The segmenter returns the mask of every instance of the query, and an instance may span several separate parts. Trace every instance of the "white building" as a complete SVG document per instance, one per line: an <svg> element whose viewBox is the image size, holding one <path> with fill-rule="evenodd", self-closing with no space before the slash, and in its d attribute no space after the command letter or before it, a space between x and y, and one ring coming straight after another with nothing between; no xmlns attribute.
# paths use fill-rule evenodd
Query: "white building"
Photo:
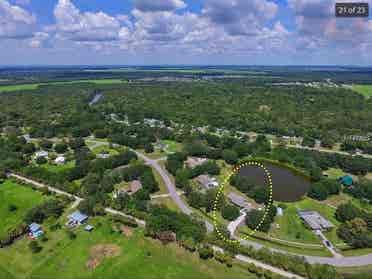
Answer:
<svg viewBox="0 0 372 279"><path fill-rule="evenodd" d="M66 160L64 156L59 156L55 159L54 163L55 161L55 163L60 165L65 164Z"/></svg>
<svg viewBox="0 0 372 279"><path fill-rule="evenodd" d="M41 150L42 151L37 151L35 154L35 159L42 157L47 158L49 154L47 151Z"/></svg>
<svg viewBox="0 0 372 279"><path fill-rule="evenodd" d="M219 184L216 178L208 175L199 175L199 176L195 178L195 182L196 181L202 186L207 189L210 189L215 188L219 186Z"/></svg>

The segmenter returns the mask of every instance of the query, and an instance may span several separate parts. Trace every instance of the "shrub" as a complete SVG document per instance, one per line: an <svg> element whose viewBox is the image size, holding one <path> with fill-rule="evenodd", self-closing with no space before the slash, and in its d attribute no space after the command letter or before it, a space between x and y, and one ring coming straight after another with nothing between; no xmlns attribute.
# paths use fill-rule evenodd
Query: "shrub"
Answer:
<svg viewBox="0 0 372 279"><path fill-rule="evenodd" d="M213 251L211 247L207 246L203 246L198 249L199 257L202 259L208 259L213 257Z"/></svg>
<svg viewBox="0 0 372 279"><path fill-rule="evenodd" d="M240 213L238 208L235 206L227 204L228 205L223 206L221 210L222 217L227 220L232 221L239 217Z"/></svg>
<svg viewBox="0 0 372 279"><path fill-rule="evenodd" d="M9 204L8 209L9 212L12 212L17 211L18 207L17 206L13 204Z"/></svg>
<svg viewBox="0 0 372 279"><path fill-rule="evenodd" d="M29 243L29 247L32 253L39 253L42 249L41 245L40 247L37 241L32 241Z"/></svg>

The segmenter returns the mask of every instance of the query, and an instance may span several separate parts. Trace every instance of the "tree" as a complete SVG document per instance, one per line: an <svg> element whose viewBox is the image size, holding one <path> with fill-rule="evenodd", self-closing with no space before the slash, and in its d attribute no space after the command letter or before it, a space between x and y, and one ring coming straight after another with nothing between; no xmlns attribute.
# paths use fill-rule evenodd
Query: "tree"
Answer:
<svg viewBox="0 0 372 279"><path fill-rule="evenodd" d="M175 181L175 183L177 187L183 189L189 186L190 185L189 178L189 171L186 169L179 169L176 174Z"/></svg>
<svg viewBox="0 0 372 279"><path fill-rule="evenodd" d="M42 249L41 245L40 247L37 241L34 240L29 243L29 247L32 253L39 253Z"/></svg>
<svg viewBox="0 0 372 279"><path fill-rule="evenodd" d="M197 191L193 191L187 196L188 202L192 207L200 209L205 207L206 203L205 196L201 193Z"/></svg>
<svg viewBox="0 0 372 279"><path fill-rule="evenodd" d="M238 218L240 214L240 212L238 208L232 205L226 204L228 205L223 206L221 210L222 217L227 220L232 221Z"/></svg>
<svg viewBox="0 0 372 279"><path fill-rule="evenodd" d="M317 182L319 183L312 184L310 189L308 193L308 196L315 199L319 200L323 200L327 199L328 195L328 191L321 182Z"/></svg>
<svg viewBox="0 0 372 279"><path fill-rule="evenodd" d="M59 143L57 144L56 144L54 148L57 153L61 154L66 152L68 148L67 144L63 143Z"/></svg>
<svg viewBox="0 0 372 279"><path fill-rule="evenodd" d="M223 150L222 152L222 156L223 160L224 160L229 164L236 164L238 160L238 154L233 150Z"/></svg>
<svg viewBox="0 0 372 279"><path fill-rule="evenodd" d="M36 162L38 165L42 165L47 163L49 161L44 157L37 157Z"/></svg>
<svg viewBox="0 0 372 279"><path fill-rule="evenodd" d="M45 139L42 139L40 142L40 147L42 147L44 149L51 149L53 146L53 142L49 140Z"/></svg>
<svg viewBox="0 0 372 279"><path fill-rule="evenodd" d="M350 202L348 203L347 203L339 205L335 213L336 219L340 221L340 222L344 222L349 221L353 219L361 216L362 214L361 210L355 206Z"/></svg>
<svg viewBox="0 0 372 279"><path fill-rule="evenodd" d="M321 178L323 174L322 169L317 166L312 166L310 169L310 175L312 180L315 181L319 181Z"/></svg>
<svg viewBox="0 0 372 279"><path fill-rule="evenodd" d="M94 136L97 138L104 139L102 138L107 138L108 134L108 131L105 129L98 129L94 131Z"/></svg>
<svg viewBox="0 0 372 279"><path fill-rule="evenodd" d="M26 154L33 154L31 153L35 152L36 149L34 144L32 143L26 143L23 147L23 152Z"/></svg>
<svg viewBox="0 0 372 279"><path fill-rule="evenodd" d="M146 153L152 153L154 152L154 148L152 144L150 143L146 143L144 147Z"/></svg>
<svg viewBox="0 0 372 279"><path fill-rule="evenodd" d="M210 247L205 245L201 247L198 250L199 256L200 258L205 260L213 257L213 249Z"/></svg>

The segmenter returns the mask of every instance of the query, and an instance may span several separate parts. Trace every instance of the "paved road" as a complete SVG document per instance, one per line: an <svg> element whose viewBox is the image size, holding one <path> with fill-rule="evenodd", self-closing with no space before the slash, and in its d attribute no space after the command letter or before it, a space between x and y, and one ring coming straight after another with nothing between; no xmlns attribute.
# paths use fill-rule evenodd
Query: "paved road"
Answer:
<svg viewBox="0 0 372 279"><path fill-rule="evenodd" d="M170 196L169 192L168 194L164 194L152 195L150 197L151 199L166 198L170 197ZM184 192L182 191L178 191L177 193L179 196L184 194Z"/></svg>
<svg viewBox="0 0 372 279"><path fill-rule="evenodd" d="M341 258L344 256L337 252L335 248L332 244L320 230L319 230L314 233L317 235L321 238L323 244L332 254L335 258Z"/></svg>
<svg viewBox="0 0 372 279"><path fill-rule="evenodd" d="M143 154L137 151L132 149L132 151L136 153L138 157L139 157L145 161L145 163L155 169L159 174L163 180L168 190L170 196L175 203L180 209L183 213L187 215L191 215L193 212L180 197L177 192L177 190L170 177L166 170L163 169L159 163L159 159L155 160L149 158ZM214 228L213 224L207 220L203 220L205 221L206 228L208 233L209 233L213 232Z"/></svg>
<svg viewBox="0 0 372 279"><path fill-rule="evenodd" d="M241 223L244 222L246 216L246 212L244 210L239 217L235 220L229 223L228 227L227 228L230 233L231 236L234 236L236 230Z"/></svg>
<svg viewBox="0 0 372 279"><path fill-rule="evenodd" d="M175 187L166 171L160 166L157 160L154 160L149 158L143 154L135 150L131 150L137 154L137 156L144 160L146 164L150 166L156 170L159 174L163 180L167 188L170 195L170 196L177 205L181 210L184 214L191 215L192 211L186 204L179 196L177 193L176 187Z"/></svg>

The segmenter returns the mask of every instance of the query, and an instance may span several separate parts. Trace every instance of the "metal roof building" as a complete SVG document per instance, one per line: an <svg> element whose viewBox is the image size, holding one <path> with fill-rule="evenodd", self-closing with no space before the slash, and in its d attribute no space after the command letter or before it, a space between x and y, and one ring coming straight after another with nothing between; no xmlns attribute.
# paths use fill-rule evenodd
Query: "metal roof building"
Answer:
<svg viewBox="0 0 372 279"><path fill-rule="evenodd" d="M79 211L75 211L75 212L68 216L70 222L75 222L73 223L81 224L85 222L88 218L88 216L84 214Z"/></svg>
<svg viewBox="0 0 372 279"><path fill-rule="evenodd" d="M319 212L313 211L305 211L307 210L301 211L301 209L298 213L301 219L313 230L321 230L321 231L330 229L334 227L334 225L318 213Z"/></svg>

